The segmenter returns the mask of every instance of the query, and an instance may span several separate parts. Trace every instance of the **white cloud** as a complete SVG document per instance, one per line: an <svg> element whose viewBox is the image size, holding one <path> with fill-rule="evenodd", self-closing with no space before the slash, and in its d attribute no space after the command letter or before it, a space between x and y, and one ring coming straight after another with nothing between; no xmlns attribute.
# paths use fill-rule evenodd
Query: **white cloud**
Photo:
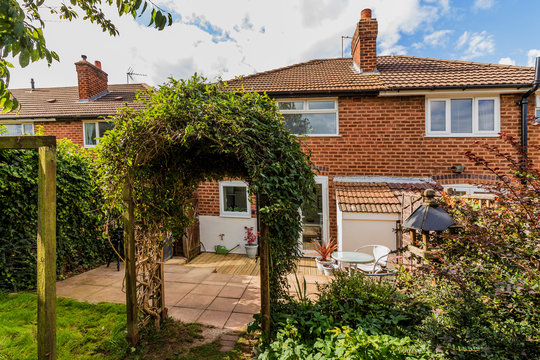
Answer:
<svg viewBox="0 0 540 360"><path fill-rule="evenodd" d="M448 40L449 35L454 31L451 30L439 30L425 36L424 37L424 43L431 46L444 46Z"/></svg>
<svg viewBox="0 0 540 360"><path fill-rule="evenodd" d="M494 0L475 0L474 4L474 8L486 10L484 9L492 8L495 2Z"/></svg>
<svg viewBox="0 0 540 360"><path fill-rule="evenodd" d="M247 0L238 0L233 3L219 0L185 0L181 1L161 0L158 4L181 15L181 20L160 31L140 25L128 16L118 18L114 8L104 8L105 13L118 27L120 35L113 38L101 32L98 26L79 19L69 22L55 20L48 15L50 22L46 22L45 35L49 47L59 53L62 62L55 63L49 68L41 62L31 65L24 69L16 68L12 70L11 88L28 87L30 78L35 78L37 87L75 85L77 77L73 63L79 60L81 54L87 55L89 60L101 60L103 68L109 75L109 83L126 83L126 70L131 67L138 73L147 74L147 77L136 77L135 81L155 85L163 83L168 77L185 78L198 71L212 80L220 76L225 80L239 75L272 69L315 58L341 57L341 36L353 34L362 9L371 8L379 23L378 54L406 53L406 49L400 42L402 34L410 34L433 25L449 5L447 0L424 2L417 0L367 0L360 2L347 0L277 0L270 2Z"/></svg>
<svg viewBox="0 0 540 360"><path fill-rule="evenodd" d="M498 63L500 64L507 65L516 65L516 64L515 60L509 57L504 57L500 59Z"/></svg>
<svg viewBox="0 0 540 360"><path fill-rule="evenodd" d="M488 34L485 30L479 33L472 33L465 31L459 38L456 45L457 49L463 49L463 54L460 59L466 60L470 60L479 57L494 53L495 43L492 35Z"/></svg>
<svg viewBox="0 0 540 360"><path fill-rule="evenodd" d="M535 66L536 58L540 56L540 49L532 49L527 52L528 59L528 66L534 67Z"/></svg>

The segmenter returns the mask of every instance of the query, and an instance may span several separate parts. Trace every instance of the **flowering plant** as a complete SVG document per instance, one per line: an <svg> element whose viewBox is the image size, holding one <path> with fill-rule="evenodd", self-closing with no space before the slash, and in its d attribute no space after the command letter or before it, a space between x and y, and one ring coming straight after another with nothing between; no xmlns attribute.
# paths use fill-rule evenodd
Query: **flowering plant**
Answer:
<svg viewBox="0 0 540 360"><path fill-rule="evenodd" d="M252 230L255 228L245 226L246 235L245 235L244 239L249 247L250 246L256 245L257 239L259 235L259 232L256 232L256 233Z"/></svg>

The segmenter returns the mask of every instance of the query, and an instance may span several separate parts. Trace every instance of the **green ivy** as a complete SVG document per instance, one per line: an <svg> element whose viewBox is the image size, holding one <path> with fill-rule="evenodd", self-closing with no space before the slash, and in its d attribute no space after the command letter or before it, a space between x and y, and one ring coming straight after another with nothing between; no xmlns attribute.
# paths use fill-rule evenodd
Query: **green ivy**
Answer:
<svg viewBox="0 0 540 360"><path fill-rule="evenodd" d="M90 154L67 140L62 140L58 142L57 157L57 274L64 276L74 271L81 270L102 263L109 252L110 247L103 235L102 195L96 189L93 179ZM38 170L38 155L36 150L2 150L0 154L0 232L0 290L17 291L36 287L37 186Z"/></svg>
<svg viewBox="0 0 540 360"><path fill-rule="evenodd" d="M248 92L240 94L230 90L223 84L206 84L204 79L196 75L188 81L171 79L167 84L139 96L143 109L124 108L111 120L116 127L101 138L97 148L101 186L105 189L107 205L122 210L122 190L128 175L134 189L136 214L139 226L157 232L170 231L177 241L191 221L188 214L193 193L202 182L227 178L242 178L248 183L250 194L259 194L260 220L269 226L271 265L271 294L277 299L286 295L286 275L296 267L295 259L299 256L298 239L301 228L299 209L306 200L314 200L315 186L309 157L302 151L298 138L285 129L280 112L268 96Z"/></svg>

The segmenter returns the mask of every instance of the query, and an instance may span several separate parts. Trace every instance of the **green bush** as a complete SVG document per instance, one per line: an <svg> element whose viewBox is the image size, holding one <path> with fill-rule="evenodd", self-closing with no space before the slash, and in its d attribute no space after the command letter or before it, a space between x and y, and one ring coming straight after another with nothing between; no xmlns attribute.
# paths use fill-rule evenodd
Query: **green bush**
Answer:
<svg viewBox="0 0 540 360"><path fill-rule="evenodd" d="M57 157L57 275L64 275L102 263L109 253L110 246L103 236L103 214L101 209L102 199L100 192L95 189L91 165L92 155L67 140L62 140L58 142ZM36 150L0 150L0 288L11 292L35 287L36 281L37 188L38 166L38 155Z"/></svg>

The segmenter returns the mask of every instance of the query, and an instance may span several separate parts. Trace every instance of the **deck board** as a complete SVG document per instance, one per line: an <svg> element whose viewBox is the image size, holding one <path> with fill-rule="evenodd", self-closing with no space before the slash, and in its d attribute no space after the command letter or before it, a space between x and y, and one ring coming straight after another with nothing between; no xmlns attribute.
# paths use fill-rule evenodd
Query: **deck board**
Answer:
<svg viewBox="0 0 540 360"><path fill-rule="evenodd" d="M202 253L186 264L186 266L201 267L212 267L216 268L216 272L220 273L238 275L247 275L258 276L260 271L258 259L249 259L246 255L240 254L232 254L222 255L214 253ZM314 259L305 257L298 260L298 264L297 273L308 275L322 275L318 272Z"/></svg>

